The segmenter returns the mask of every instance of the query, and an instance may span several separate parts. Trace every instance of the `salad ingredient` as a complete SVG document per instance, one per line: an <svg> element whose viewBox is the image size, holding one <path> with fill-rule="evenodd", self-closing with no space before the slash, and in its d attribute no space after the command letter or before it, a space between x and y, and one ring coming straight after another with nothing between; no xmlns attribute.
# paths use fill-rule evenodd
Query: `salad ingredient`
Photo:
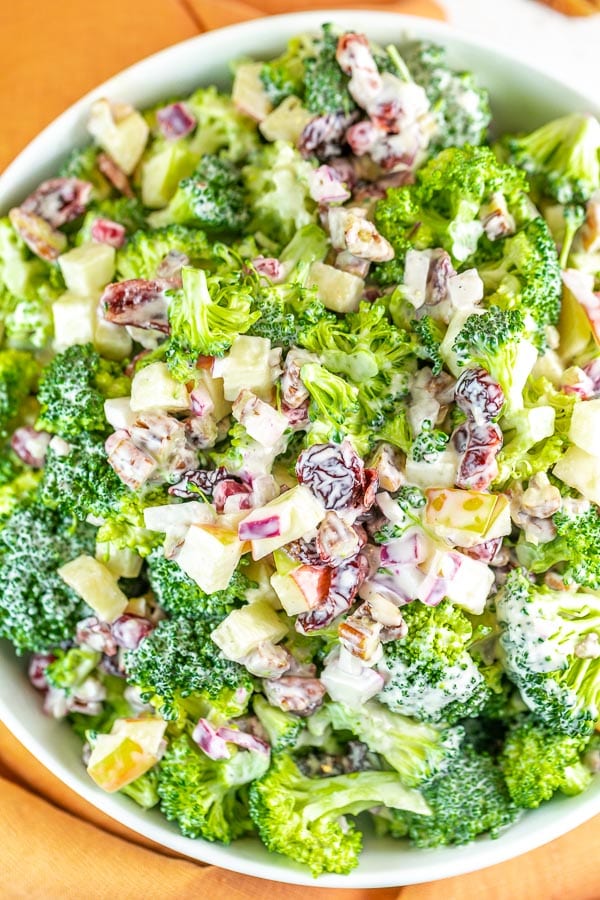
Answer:
<svg viewBox="0 0 600 900"><path fill-rule="evenodd" d="M230 94L206 87L139 112L127 104L98 100L91 109L92 146L73 152L57 176L44 182L0 221L0 634L30 656L27 669L45 715L68 720L84 744L82 756L95 783L149 809L155 806L187 836L225 842L254 833L272 850L320 872L349 872L357 863L362 839L354 817L368 812L378 832L433 848L497 833L554 794L584 792L597 770L600 638L598 545L600 372L600 225L598 123L586 113L566 116L527 135L503 135L489 145L490 104L472 73L453 71L442 48L422 41L381 48L360 34L326 25L318 35L297 35L278 58L238 62Z"/></svg>

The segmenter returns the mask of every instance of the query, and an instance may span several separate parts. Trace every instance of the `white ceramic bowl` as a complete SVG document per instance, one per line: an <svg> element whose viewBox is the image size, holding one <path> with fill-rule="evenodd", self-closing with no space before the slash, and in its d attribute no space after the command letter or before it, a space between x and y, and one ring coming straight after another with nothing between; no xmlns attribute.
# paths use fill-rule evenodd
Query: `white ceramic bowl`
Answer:
<svg viewBox="0 0 600 900"><path fill-rule="evenodd" d="M260 57L279 52L289 36L307 30L317 31L323 21L332 21L347 29L361 30L383 45L410 36L436 40L447 46L451 64L476 71L480 82L490 89L497 130L531 129L552 117L576 110L599 111L597 102L561 85L558 81L474 39L461 36L442 23L385 13L321 11L256 20L203 35L165 50L129 68L87 95L46 128L0 177L0 212L4 214L44 178L53 175L71 147L86 142L85 123L91 100L99 96L127 100L141 107L202 85L228 83L228 60L245 55ZM0 644L0 717L32 754L73 790L110 816L158 843L195 859L262 878L312 886L370 888L426 882L475 870L512 858L556 838L600 812L600 780L586 793L574 798L558 797L543 807L528 814L496 840L482 839L469 846L425 851L411 848L408 844L367 836L359 867L350 876L323 876L316 883L305 869L265 850L257 840L245 839L225 847L185 838L156 811L144 812L126 797L105 794L90 781L81 763L81 744L65 724L42 716L39 695L28 683L22 665L7 644Z"/></svg>

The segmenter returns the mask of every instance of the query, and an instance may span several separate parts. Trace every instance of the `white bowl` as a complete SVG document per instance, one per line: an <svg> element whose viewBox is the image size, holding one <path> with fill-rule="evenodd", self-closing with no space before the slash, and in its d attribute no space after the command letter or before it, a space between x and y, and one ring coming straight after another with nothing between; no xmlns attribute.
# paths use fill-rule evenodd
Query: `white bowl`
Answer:
<svg viewBox="0 0 600 900"><path fill-rule="evenodd" d="M228 60L234 57L275 55L291 35L308 30L317 31L323 21L332 21L347 29L361 30L383 45L410 36L436 40L448 47L451 64L476 71L480 81L490 89L497 129L530 129L555 116L578 110L598 111L597 102L477 40L461 36L444 24L386 13L350 11L318 12L260 19L199 36L165 50L129 68L83 98L47 127L20 155L0 178L0 212L4 213L44 178L52 175L71 148L86 141L85 123L91 100L102 95L125 100L142 107L201 85L228 83ZM507 860L556 838L600 812L600 779L584 794L574 798L556 797L552 802L528 814L496 840L482 839L469 846L422 851L401 842L367 836L359 867L349 876L327 875L315 881L305 869L269 852L255 839L244 839L226 847L185 838L155 810L146 813L124 796L105 794L90 781L81 762L81 745L66 724L49 719L41 713L40 695L27 682L22 662L16 659L8 643L0 644L0 717L32 754L68 786L105 813L157 843L192 858L257 877L310 886L370 888L421 883L465 873Z"/></svg>

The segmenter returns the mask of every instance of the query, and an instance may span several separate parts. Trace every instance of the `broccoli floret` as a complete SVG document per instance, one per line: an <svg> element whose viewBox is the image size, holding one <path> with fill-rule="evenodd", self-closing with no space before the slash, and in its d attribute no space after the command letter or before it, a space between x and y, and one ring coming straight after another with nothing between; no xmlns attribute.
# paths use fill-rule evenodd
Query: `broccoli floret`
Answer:
<svg viewBox="0 0 600 900"><path fill-rule="evenodd" d="M0 297L5 327L5 337L7 345L24 350L38 350L44 348L52 336L53 328L51 304L65 289L60 269L55 263L48 263L33 255L12 226L8 218L1 218L0 223Z"/></svg>
<svg viewBox="0 0 600 900"><path fill-rule="evenodd" d="M411 321L411 327L418 340L415 351L419 359L426 360L431 363L432 374L437 375L442 371L443 365L443 360L439 349L445 333L443 326L429 315L425 315L420 319Z"/></svg>
<svg viewBox="0 0 600 900"><path fill-rule="evenodd" d="M85 616L87 608L76 594L65 584L57 573L59 567L81 554L94 554L95 529L85 524L75 525L73 520L29 499L23 501L13 509L0 532L0 637L10 639L19 655L26 651L43 652L58 646L72 637L77 621Z"/></svg>
<svg viewBox="0 0 600 900"><path fill-rule="evenodd" d="M403 608L403 617L408 627L408 636L384 645L384 661L390 677L378 698L393 711L428 721L443 721L451 723L463 718L477 715L488 699L490 691L481 672L469 652L469 647L473 639L473 626L463 612L453 607L449 601L443 600L438 606L431 607L416 601Z"/></svg>
<svg viewBox="0 0 600 900"><path fill-rule="evenodd" d="M320 39L315 42L315 55L304 60L304 81L305 91L304 98L306 107L310 112L320 115L341 112L347 115L356 110L356 105L348 90L349 77L341 70L336 58L336 54L339 36L331 24L324 24Z"/></svg>
<svg viewBox="0 0 600 900"><path fill-rule="evenodd" d="M304 95L305 81L305 69L304 64L306 57L310 54L313 42L309 35L301 35L291 38L284 53L277 57L264 63L260 72L260 79L271 102L276 107L287 97L293 95L300 97Z"/></svg>
<svg viewBox="0 0 600 900"><path fill-rule="evenodd" d="M40 415L36 424L39 429L59 434L65 438L77 437L83 431L106 433L107 425L104 413L104 402L106 398L126 396L130 393L130 380L123 374L121 364L102 359L91 344L71 346L56 356L43 371L39 383L38 400L40 404Z"/></svg>
<svg viewBox="0 0 600 900"><path fill-rule="evenodd" d="M253 710L266 734L270 745L273 752L293 749L296 745L299 737L305 726L305 720L297 716L270 705L262 695L256 694L253 699Z"/></svg>
<svg viewBox="0 0 600 900"><path fill-rule="evenodd" d="M114 189L111 184L105 177L98 167L98 157L102 151L94 143L82 148L76 148L72 151L60 170L59 177L74 177L90 183L92 187L92 197L95 201L107 199Z"/></svg>
<svg viewBox="0 0 600 900"><path fill-rule="evenodd" d="M13 349L0 350L0 435L6 435L12 423L18 415L21 404L33 389L37 381L39 370L39 366L33 357L27 352Z"/></svg>
<svg viewBox="0 0 600 900"><path fill-rule="evenodd" d="M47 667L46 672L47 681L51 686L68 694L72 693L74 688L78 688L96 668L101 659L102 654L86 647L73 647L66 651L59 650L53 651L57 658Z"/></svg>
<svg viewBox="0 0 600 900"><path fill-rule="evenodd" d="M238 111L229 95L217 92L215 86L197 89L185 102L197 120L197 129L189 139L189 150L196 155L198 159L207 154L218 154L236 163L241 162L261 143L255 121Z"/></svg>
<svg viewBox="0 0 600 900"><path fill-rule="evenodd" d="M469 316L454 341L452 347L458 366L475 367L483 367L502 388L505 400L502 412L509 414L523 407L522 391L524 382L532 367L536 357L536 353L530 342L524 337L524 318L520 309L505 310L492 304L482 315L476 314Z"/></svg>
<svg viewBox="0 0 600 900"><path fill-rule="evenodd" d="M479 219L481 207L495 194L502 193L511 212L520 223L527 216L524 207L527 185L525 175L515 168L499 163L490 148L465 146L458 148L447 148L417 171L415 184L389 189L385 197L375 205L375 222L380 233L391 242L397 258L376 268L378 281L387 284L401 282L406 252L410 248L423 249L442 247L451 255L454 263L462 263L474 254L483 233L483 227Z"/></svg>
<svg viewBox="0 0 600 900"><path fill-rule="evenodd" d="M225 658L210 637L211 632L218 623L218 617L211 618L207 615L198 620L181 617L160 621L156 629L140 643L139 648L125 652L124 665L130 682L135 684L141 689L143 697L154 700L164 718L172 719L178 716L177 702L180 697L185 698L195 693L204 693L208 698L217 697L224 688L240 689L250 694L253 689L253 682L243 666Z"/></svg>
<svg viewBox="0 0 600 900"><path fill-rule="evenodd" d="M58 452L50 446L47 451L40 490L40 498L45 505L62 511L64 515L73 515L83 521L90 515L97 517L105 516L115 509L126 488L108 462L102 437L84 431L75 439L69 442L69 453Z"/></svg>
<svg viewBox="0 0 600 900"><path fill-rule="evenodd" d="M229 759L212 760L197 747L185 733L171 742L158 766L158 791L161 811L169 821L175 821L183 834L191 838L201 838L226 844L254 829L248 813L247 796L247 785L263 775L269 764L269 755L256 751L238 751L232 746Z"/></svg>
<svg viewBox="0 0 600 900"><path fill-rule="evenodd" d="M151 587L161 607L168 613L175 616L200 617L206 614L210 617L219 620L225 617L230 611L246 602L248 591L257 586L251 581L240 567L235 571L226 589L212 594L206 594L181 568L176 562L165 558L162 548L157 548L148 557L148 575Z"/></svg>
<svg viewBox="0 0 600 900"><path fill-rule="evenodd" d="M573 774L584 768L580 758L585 745L585 738L558 733L529 715L519 722L509 732L499 760L510 795L516 805L523 808L535 808L559 790L572 794L574 781ZM580 790L593 778L591 772L587 770L587 779L583 779Z"/></svg>
<svg viewBox="0 0 600 900"><path fill-rule="evenodd" d="M311 778L303 775L290 755L283 753L275 756L267 774L250 787L250 814L262 840L270 851L280 853L298 862L308 865L315 876L325 872L349 873L357 864L362 842L360 833L345 819L345 815L355 815L374 806L382 805L399 809L407 809L427 815L429 811L419 792L404 788L396 772L367 771L324 778Z"/></svg>
<svg viewBox="0 0 600 900"><path fill-rule="evenodd" d="M376 440L386 440L397 445L398 439L394 437L394 421L400 414L397 401L406 393L409 375L415 366L415 342L409 335L389 322L384 304L363 302L356 313L347 314L343 319L322 320L300 337L302 345L319 356L327 370L345 377L348 382L335 375L323 375L323 383L332 384L331 391L338 389L345 399L343 406L334 408L325 393L319 409L320 417L334 424L339 424L338 433L347 433L364 452ZM309 364L302 369L303 382L306 373L312 385L320 388L323 369L316 364ZM304 381L316 404L317 399L307 381ZM385 437L381 429L387 429Z"/></svg>
<svg viewBox="0 0 600 900"><path fill-rule="evenodd" d="M256 285L253 309L261 314L250 330L251 335L269 338L273 344L288 347L301 342L301 335L321 320L333 318L318 297L315 287L307 287L310 265L315 261L321 261L327 253L328 240L324 231L316 225L307 225L299 229L280 255L279 261L288 275L282 283L272 284L261 278Z"/></svg>
<svg viewBox="0 0 600 900"><path fill-rule="evenodd" d="M144 809L150 809L157 805L159 801L158 786L158 780L159 776L158 767L154 767L124 787L120 789L120 793L130 798L139 806Z"/></svg>
<svg viewBox="0 0 600 900"><path fill-rule="evenodd" d="M155 279L160 264L169 253L174 251L181 254L185 254L192 265L211 257L210 246L203 231L193 228L189 228L183 225L170 225L149 231L137 230L125 246L118 251L116 258L116 268L119 275L124 280L140 278L145 279Z"/></svg>
<svg viewBox="0 0 600 900"><path fill-rule="evenodd" d="M190 225L211 232L239 232L246 224L248 215L240 173L237 167L227 160L213 155L208 155L203 157L196 170L190 177L182 179L172 199L166 208L150 215L148 221L153 228L174 224Z"/></svg>
<svg viewBox="0 0 600 900"><path fill-rule="evenodd" d="M503 420L504 444L497 458L499 473L495 485L503 485L512 479L528 480L538 472L547 472L559 460L569 443L569 432L572 413L576 400L576 396L556 389L546 378L530 378L526 384L523 397L526 406L516 414Z"/></svg>
<svg viewBox="0 0 600 900"><path fill-rule="evenodd" d="M512 571L496 600L498 620L504 630L499 640L504 654L506 672L519 689L528 708L552 730L574 736L590 733L600 718L600 658L596 651L600 629L600 599L594 595L552 591L532 584L521 569Z"/></svg>
<svg viewBox="0 0 600 900"><path fill-rule="evenodd" d="M252 297L248 280L241 271L225 281L218 276L207 276L205 270L184 267L182 274L183 284L182 289L174 293L169 306L170 337L166 350L166 361L171 372L178 380L186 382L193 378L199 355L222 356L229 348L237 335L245 333L259 317L260 313L251 311Z"/></svg>
<svg viewBox="0 0 600 900"><path fill-rule="evenodd" d="M502 829L513 822L520 813L511 800L500 769L488 754L476 752L469 744L465 743L460 754L445 772L423 788L422 792L433 813L429 817L401 812L393 812L375 823L378 829L395 837L408 837L416 847L427 848L469 843L481 834L488 833L492 837L497 837Z"/></svg>
<svg viewBox="0 0 600 900"><path fill-rule="evenodd" d="M249 164L243 168L244 183L251 215L249 225L249 232L259 232L278 245L288 242L299 229L310 223L317 223L317 206L310 196L308 178L312 167L289 142L275 141L262 147L250 157Z"/></svg>
<svg viewBox="0 0 600 900"><path fill-rule="evenodd" d="M402 48L402 56L415 82L423 87L431 104L431 111L437 127L428 147L429 154L451 146L476 145L484 143L491 116L488 92L477 84L475 76L470 72L458 72L448 66L445 47L424 41L416 41Z"/></svg>
<svg viewBox="0 0 600 900"><path fill-rule="evenodd" d="M464 734L461 727L442 729L430 724L422 723L390 711L376 701L371 701L356 709L337 702L328 704L324 709L334 729L340 731L349 731L367 745L369 749L383 757L400 775L402 783L410 787L418 787L445 769L457 751Z"/></svg>
<svg viewBox="0 0 600 900"><path fill-rule="evenodd" d="M448 443L449 437L446 433L438 429L433 429L430 420L426 419L424 422L421 430L414 440L411 450L411 458L416 461L435 462L440 453L444 451Z"/></svg>
<svg viewBox="0 0 600 900"><path fill-rule="evenodd" d="M301 379L311 398L310 416L317 420L318 424L332 429L332 439L339 443L342 439L350 418L358 413L358 388L347 381L331 372L319 363L305 363L301 369Z"/></svg>
<svg viewBox="0 0 600 900"><path fill-rule="evenodd" d="M477 269L488 292L494 292L489 301L504 309L520 311L525 318L531 317L537 327L538 343L543 347L545 326L556 324L559 318L562 287L559 262L555 244L544 218L536 217L515 235L489 245Z"/></svg>
<svg viewBox="0 0 600 900"><path fill-rule="evenodd" d="M0 486L0 521L2 521L26 498L31 498L36 494L42 474L40 471L36 471L29 469L22 469L21 471L17 470L13 479Z"/></svg>
<svg viewBox="0 0 600 900"><path fill-rule="evenodd" d="M595 505L585 511L575 515L562 508L554 514L553 521L556 531L556 536L552 541L535 546L522 541L517 546L517 554L520 562L535 573L545 572L552 567L558 567L562 578L566 584L578 586L596 591L600 589L600 556L597 551L600 544L600 513Z"/></svg>
<svg viewBox="0 0 600 900"><path fill-rule="evenodd" d="M117 549L127 549L132 550L142 557L146 557L153 549L163 543L162 534L145 528L144 515L144 509L151 506L159 506L169 503L172 499L168 494L166 486L160 486L138 493L128 490L122 491L115 508L106 517L97 534L98 543L112 542Z"/></svg>
<svg viewBox="0 0 600 900"><path fill-rule="evenodd" d="M584 203L600 186L600 124L593 115L582 113L574 113L545 124L528 135L505 138L502 144L508 151L510 161L526 171L531 177L534 190L561 203Z"/></svg>

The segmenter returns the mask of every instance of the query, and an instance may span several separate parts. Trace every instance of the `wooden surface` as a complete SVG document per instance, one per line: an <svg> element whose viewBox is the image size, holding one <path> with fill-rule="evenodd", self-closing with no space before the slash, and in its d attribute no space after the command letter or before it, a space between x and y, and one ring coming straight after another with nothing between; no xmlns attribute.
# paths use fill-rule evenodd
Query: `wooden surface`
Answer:
<svg viewBox="0 0 600 900"><path fill-rule="evenodd" d="M478 873L424 885L380 891L337 891L289 887L257 880L175 858L111 820L71 792L35 760L0 725L0 815L4 826L0 847L0 894L1 898L114 900L205 897L209 900L249 900L267 895L279 900L451 900L600 900L600 820L588 823L560 839L525 856ZM322 3L257 0L253 3L236 0L139 0L56 0L52 5L36 0L0 0L0 171L40 129L88 89L142 57L206 29L262 14L308 8L361 7L403 10L410 13L441 17L440 9L432 0L368 3L363 0L332 0Z"/></svg>

